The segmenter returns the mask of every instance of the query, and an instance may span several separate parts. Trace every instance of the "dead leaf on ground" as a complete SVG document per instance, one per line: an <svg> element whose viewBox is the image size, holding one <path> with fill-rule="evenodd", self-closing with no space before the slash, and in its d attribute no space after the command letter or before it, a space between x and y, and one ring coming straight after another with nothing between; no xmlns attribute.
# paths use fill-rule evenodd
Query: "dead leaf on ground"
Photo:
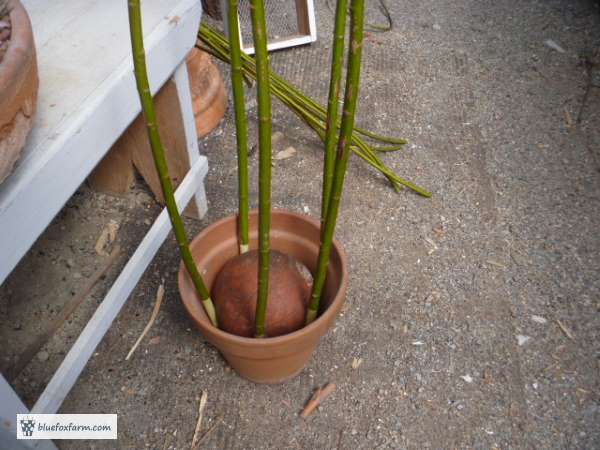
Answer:
<svg viewBox="0 0 600 450"><path fill-rule="evenodd" d="M109 256L111 244L116 240L117 234L119 228L119 224L115 220L110 220L107 224L103 229L95 245L95 249L96 253L102 256Z"/></svg>
<svg viewBox="0 0 600 450"><path fill-rule="evenodd" d="M557 323L559 327L562 331L569 339L574 340L575 340L575 336L573 334L560 320L556 319L556 323Z"/></svg>
<svg viewBox="0 0 600 450"><path fill-rule="evenodd" d="M336 386L334 383L329 383L322 388L318 388L313 394L311 398L301 413L301 417L306 418L311 415L318 406L335 390Z"/></svg>
<svg viewBox="0 0 600 450"><path fill-rule="evenodd" d="M289 158L295 155L297 152L295 148L290 146L290 147L286 148L286 149L279 152L272 158L275 160L281 160Z"/></svg>

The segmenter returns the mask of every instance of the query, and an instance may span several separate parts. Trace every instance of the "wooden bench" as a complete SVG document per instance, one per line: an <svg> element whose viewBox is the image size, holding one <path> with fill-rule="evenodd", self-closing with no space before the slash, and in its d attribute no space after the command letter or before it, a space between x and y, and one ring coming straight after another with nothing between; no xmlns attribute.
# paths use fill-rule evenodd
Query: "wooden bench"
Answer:
<svg viewBox="0 0 600 450"><path fill-rule="evenodd" d="M0 187L0 283L6 278L63 206L141 111L135 84L130 47L126 0L22 0L32 21L37 50L40 79L38 110L33 129L16 169ZM185 57L194 45L202 11L199 0L143 0L142 11L148 69L153 94L172 78L179 102L190 168L175 193L180 210L193 200L200 216L205 214L207 206L203 182L208 169L207 159L199 153L191 101ZM168 216L164 209L139 245L30 412L34 413L56 413L94 351L170 231ZM16 414L29 412L4 378L0 375L0 448L57 448L49 441L16 440Z"/></svg>

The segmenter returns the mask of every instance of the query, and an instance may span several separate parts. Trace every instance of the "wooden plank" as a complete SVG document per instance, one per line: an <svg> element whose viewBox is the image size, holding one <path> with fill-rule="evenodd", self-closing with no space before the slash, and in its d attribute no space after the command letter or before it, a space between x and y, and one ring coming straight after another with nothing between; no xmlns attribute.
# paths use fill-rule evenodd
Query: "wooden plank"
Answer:
<svg viewBox="0 0 600 450"><path fill-rule="evenodd" d="M42 394L32 409L33 413L47 414L56 413L98 345L101 341L119 312L171 230L171 226L166 209L164 208L120 274L55 373ZM192 167L176 192L176 199L179 209L185 206L197 191L208 171L208 166L206 158L201 156Z"/></svg>
<svg viewBox="0 0 600 450"><path fill-rule="evenodd" d="M131 138L126 131L117 141L112 147L107 154L89 176L87 181L91 188L97 191L117 195L127 193L134 179L134 168L132 158Z"/></svg>
<svg viewBox="0 0 600 450"><path fill-rule="evenodd" d="M306 0L295 0L296 7L297 25L299 34L306 35L310 35L310 27L309 16L308 5Z"/></svg>
<svg viewBox="0 0 600 450"><path fill-rule="evenodd" d="M307 6L308 28L308 33L310 36L310 42L315 42L317 39L317 34L316 17L314 5L314 0L305 0Z"/></svg>
<svg viewBox="0 0 600 450"><path fill-rule="evenodd" d="M19 450L27 450L35 447L38 450L57 450L57 447L49 440L17 440L16 437L16 414L28 414L29 410L16 394L10 385L0 373L0 448L4 449Z"/></svg>
<svg viewBox="0 0 600 450"><path fill-rule="evenodd" d="M170 171L174 175L172 179L175 189L190 167L199 157L199 147L188 77L187 64L181 63L175 71L173 78L162 87L155 97L155 104L161 137L165 150ZM114 145L88 178L89 185L98 191L113 194L122 194L127 192L134 178L134 163L160 203L164 205L163 196L147 136L145 124L142 117L140 114ZM206 198L203 185L200 193L183 213L194 218L203 217L207 210Z"/></svg>
<svg viewBox="0 0 600 450"><path fill-rule="evenodd" d="M188 165L191 166L200 158L200 153L198 143L196 124L192 104L190 84L187 67L187 62L182 62L175 71L173 78L176 87L178 100L181 109L182 121L184 130L186 145L186 151L188 159ZM202 183L194 196L194 203L189 206L195 206L196 212L200 218L204 217L208 209L204 183Z"/></svg>
<svg viewBox="0 0 600 450"><path fill-rule="evenodd" d="M133 74L131 58L129 54L82 104L43 141L39 142L37 155L21 161L15 171L0 187L0 247L2 251L0 262L0 283L3 281L49 223L140 111L140 105ZM147 57L151 89L153 93L168 79L195 43L201 12L200 2L193 0L181 0L146 39ZM48 86L41 71L41 86Z"/></svg>
<svg viewBox="0 0 600 450"><path fill-rule="evenodd" d="M37 146L55 133L58 126L71 121L88 102L92 101L97 88L115 71L123 61L131 57L130 53L127 2L120 0L24 0L24 5L30 15L36 45L40 80L40 89L34 129L28 139L29 144L25 151L24 159L30 157L29 152L35 150L31 156L37 158L39 153L46 153L46 148ZM143 0L142 13L144 35L147 39L174 15L172 10L185 1L167 2L160 0ZM172 23L169 28L174 28Z"/></svg>
<svg viewBox="0 0 600 450"><path fill-rule="evenodd" d="M160 136L164 148L170 175L174 187L178 186L190 167L187 138L176 85L172 79L167 82L155 96L155 107ZM133 163L148 185L159 203L165 205L159 178L154 162L144 119L140 114L125 132L132 154ZM193 203L186 209L185 214L198 218L198 213L196 207ZM197 144L197 138L195 134L189 139L196 144L196 155L199 156Z"/></svg>
<svg viewBox="0 0 600 450"><path fill-rule="evenodd" d="M269 41L267 48L269 52L281 49L293 47L308 44L315 41L310 35L297 37L297 35L295 35L290 38L287 37ZM243 47L243 51L249 55L253 55L255 51L254 46L246 46L248 47Z"/></svg>

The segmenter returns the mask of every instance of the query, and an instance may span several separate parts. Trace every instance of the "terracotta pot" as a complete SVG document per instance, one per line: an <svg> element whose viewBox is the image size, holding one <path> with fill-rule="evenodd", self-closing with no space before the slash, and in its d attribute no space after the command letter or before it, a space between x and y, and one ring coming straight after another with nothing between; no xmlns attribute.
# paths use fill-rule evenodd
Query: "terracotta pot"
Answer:
<svg viewBox="0 0 600 450"><path fill-rule="evenodd" d="M28 134L33 124L33 117L36 105L38 86L38 77L35 48L30 20L24 8L18 0L9 0L10 17L12 30L8 48L0 64L0 182L4 181L11 171L21 152Z"/></svg>
<svg viewBox="0 0 600 450"><path fill-rule="evenodd" d="M224 84L217 68L213 63L209 54L194 47L189 53L186 60L189 75L190 87L192 98L192 105L194 113L197 133L198 137L204 137L217 126L223 117L227 106L227 96Z"/></svg>
<svg viewBox="0 0 600 450"><path fill-rule="evenodd" d="M241 337L227 333L211 325L205 313L185 267L181 264L178 277L179 290L185 308L205 338L218 349L234 370L243 377L258 383L279 383L299 373L307 363L321 338L332 325L344 302L348 279L346 255L340 243L334 240L325 290L318 319L308 326L289 334L272 338L258 339ZM282 210L273 210L272 215L271 242L272 248L295 257L314 274L318 256L320 227L318 222L306 216ZM216 276L226 262L238 253L237 228L237 216L230 216L209 226L191 242L191 251L199 270L210 290ZM257 248L257 211L250 213L250 248Z"/></svg>

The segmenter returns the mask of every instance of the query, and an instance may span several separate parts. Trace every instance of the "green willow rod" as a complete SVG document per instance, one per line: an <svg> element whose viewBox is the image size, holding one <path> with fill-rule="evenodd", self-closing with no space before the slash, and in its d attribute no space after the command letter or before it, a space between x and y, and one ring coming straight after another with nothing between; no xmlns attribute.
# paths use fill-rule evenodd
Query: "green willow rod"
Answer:
<svg viewBox="0 0 600 450"><path fill-rule="evenodd" d="M208 47L203 49L212 53L212 54L225 62L230 63L229 49L227 40L224 36L204 23L201 23L198 34L198 38ZM402 145L408 143L404 139L385 136L364 129L359 127L355 127L354 131L365 136L377 141L385 143ZM305 95L294 86L288 83L276 74L271 71L271 77L275 77L284 83L291 91L300 96L314 107L318 108L325 116L326 112L325 109L311 98ZM254 60L246 54L241 54L245 64L246 63L254 64ZM210 50L217 45L221 47L222 55L215 54Z"/></svg>
<svg viewBox="0 0 600 450"><path fill-rule="evenodd" d="M341 85L344 53L345 37L347 0L338 0L336 5L335 22L332 50L330 79L326 120L326 128L323 171L321 209L321 224L323 231L323 226L327 217L327 213L333 180L335 165L335 150L337 139L338 108Z"/></svg>
<svg viewBox="0 0 600 450"><path fill-rule="evenodd" d="M306 317L306 325L314 321L317 315L326 278L333 238L343 189L344 181L350 149L359 90L361 62L364 31L364 0L351 0L351 30L348 60L347 76L342 119L331 197L320 247L316 274L313 282L313 286Z"/></svg>
<svg viewBox="0 0 600 450"><path fill-rule="evenodd" d="M367 151L365 151L363 145L353 145L351 148L354 153L366 162L381 172L389 180L396 192L399 192L401 183L398 180L402 181L404 183L409 183L395 175L386 167L373 155ZM325 142L325 126L316 119L303 111L299 109L298 113L301 119L308 125L313 128L323 142ZM291 101L287 105L291 108L298 106Z"/></svg>
<svg viewBox="0 0 600 450"><path fill-rule="evenodd" d="M149 86L144 50L140 4L140 0L128 0L129 21L133 60L136 83L153 155L168 213L184 264L202 301L203 306L208 317L214 326L218 326L216 314L210 295L194 262L191 254L182 220L178 210L174 196L174 192L168 170L168 166L160 138L153 100Z"/></svg>
<svg viewBox="0 0 600 450"><path fill-rule="evenodd" d="M283 79L271 71L270 75L272 83L271 87L274 94L287 106L313 129L324 142L324 135L319 130L325 130L324 118L327 116L325 110L313 100L303 94ZM386 176L397 193L400 189L399 185L403 185L426 197L430 197L431 193L399 177L380 160L371 147L367 144L355 133L352 138L353 145L351 150L366 162ZM221 35L208 27L202 25L198 36L204 44L201 48L225 62L230 63L228 44ZM254 60L242 53L245 75L252 78L256 78ZM401 139L383 137L392 142L407 142ZM378 151L389 151L390 147L379 147ZM403 144L397 144L396 149Z"/></svg>
<svg viewBox="0 0 600 450"><path fill-rule="evenodd" d="M219 34L205 25L201 25L199 35L200 40L205 44L200 48L227 63L231 63L230 59L228 43L224 40L223 36ZM271 70L270 76L272 85L281 84L289 95L298 97L299 101L302 103L321 119L325 121L327 114L326 110L312 99L306 96L294 86L290 84ZM399 150L407 141L403 139L382 136L355 126L355 132L377 141L392 144L391 146L376 147L376 151L387 152ZM248 76L255 78L254 60L242 53L244 73L246 80Z"/></svg>
<svg viewBox="0 0 600 450"><path fill-rule="evenodd" d="M227 14L229 34L229 44L231 59L231 79L234 105L238 161L238 212L239 246L240 254L247 252L249 244L249 189L248 166L248 131L244 97L243 74L240 43L238 9L238 0L229 0Z"/></svg>
<svg viewBox="0 0 600 450"><path fill-rule="evenodd" d="M265 324L268 299L269 268L270 262L270 232L271 210L271 168L272 160L271 137L272 128L270 79L269 72L269 60L267 48L266 24L264 4L263 0L250 0L251 19L256 61L256 71L259 125L259 261L258 290L255 320L255 337L260 338L266 337Z"/></svg>
<svg viewBox="0 0 600 450"><path fill-rule="evenodd" d="M351 149L355 154L381 172L390 182L397 192L400 190L400 185L405 186L425 197L431 197L431 193L398 176L388 168L372 153L367 145L363 141L356 137L352 137L352 144ZM305 123L314 129L322 140L325 140L325 125L309 114L302 110L298 103L293 100L287 98L281 100L291 109L297 110L297 112ZM274 93L278 96L278 87L274 84L272 87Z"/></svg>

